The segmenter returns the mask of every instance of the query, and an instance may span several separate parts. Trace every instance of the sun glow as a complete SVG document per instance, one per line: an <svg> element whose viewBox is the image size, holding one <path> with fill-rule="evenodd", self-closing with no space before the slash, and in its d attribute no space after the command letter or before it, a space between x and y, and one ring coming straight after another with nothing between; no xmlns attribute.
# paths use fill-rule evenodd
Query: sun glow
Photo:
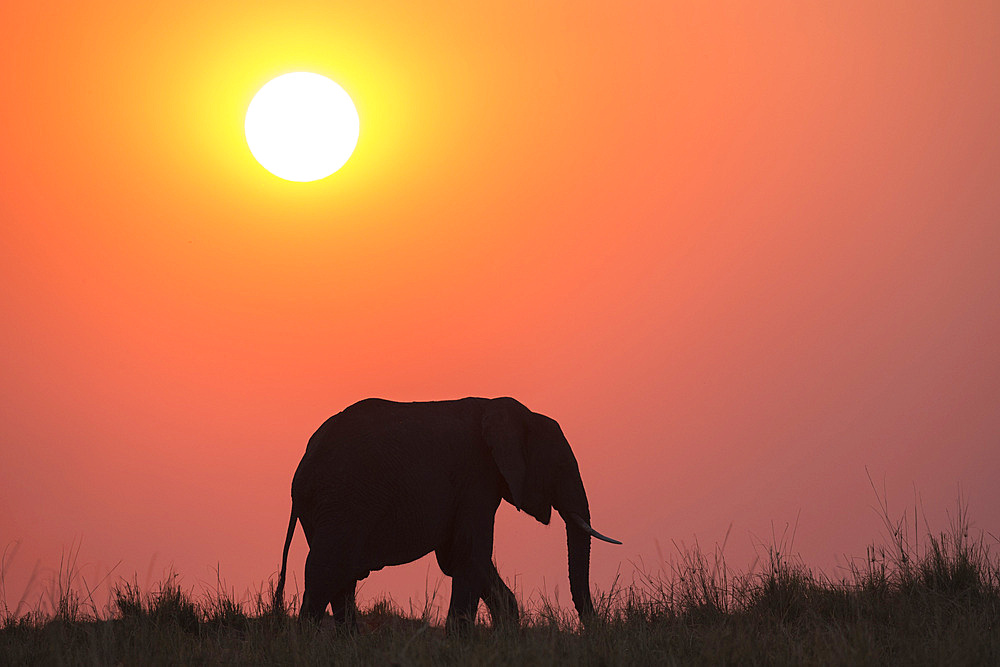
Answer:
<svg viewBox="0 0 1000 667"><path fill-rule="evenodd" d="M342 167L354 152L359 136L359 116L351 98L337 83L322 75L306 72L294 72L277 77L263 86L250 102L245 119L245 132L247 144L255 159L272 174L289 181L307 182L325 178Z"/></svg>

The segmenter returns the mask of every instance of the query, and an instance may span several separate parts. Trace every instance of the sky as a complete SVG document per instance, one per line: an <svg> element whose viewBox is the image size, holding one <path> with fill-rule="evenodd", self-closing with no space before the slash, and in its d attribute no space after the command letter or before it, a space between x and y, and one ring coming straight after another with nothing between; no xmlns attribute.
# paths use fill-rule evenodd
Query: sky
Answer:
<svg viewBox="0 0 1000 667"><path fill-rule="evenodd" d="M961 495L976 529L1000 536L1000 95L1000 6L995 2L419 2L95 2L13 3L0 24L0 523L5 602L35 605L70 549L89 587L122 576L152 586L173 570L186 588L257 590L279 570L292 475L310 435L328 416L367 396L410 401L508 395L559 421L580 462L596 529L625 543L593 547L592 586L601 589L666 569L683 545L723 546L730 565L742 569L778 541L832 577L886 533L875 507L883 496L894 518L921 510L931 531L945 530ZM313 183L284 182L257 165L243 138L243 116L254 93L271 78L290 71L320 72L343 86L357 105L362 130L355 153L339 172ZM523 602L544 594L569 605L564 532L557 522L545 528L503 504L497 516L495 559ZM362 601L389 594L402 606L448 587L432 558L372 574L360 591ZM299 530L290 555L290 589L299 591L306 546Z"/></svg>

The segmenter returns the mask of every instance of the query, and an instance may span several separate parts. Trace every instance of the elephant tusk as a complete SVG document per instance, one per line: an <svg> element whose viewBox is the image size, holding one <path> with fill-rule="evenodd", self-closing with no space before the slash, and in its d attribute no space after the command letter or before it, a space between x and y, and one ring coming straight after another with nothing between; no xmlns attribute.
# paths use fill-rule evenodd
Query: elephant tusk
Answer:
<svg viewBox="0 0 1000 667"><path fill-rule="evenodd" d="M576 525L591 536L609 543L622 545L622 542L608 537L601 534L591 527L587 521L577 514L573 513L569 513L568 516Z"/></svg>

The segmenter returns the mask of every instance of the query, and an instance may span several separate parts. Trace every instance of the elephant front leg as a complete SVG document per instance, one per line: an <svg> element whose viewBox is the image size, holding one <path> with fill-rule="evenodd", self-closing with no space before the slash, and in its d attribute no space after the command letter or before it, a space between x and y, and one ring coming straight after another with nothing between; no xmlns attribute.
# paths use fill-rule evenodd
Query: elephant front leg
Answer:
<svg viewBox="0 0 1000 667"><path fill-rule="evenodd" d="M453 579L449 610L446 621L446 631L450 634L467 630L474 624L482 591L482 578L465 575L455 575Z"/></svg>
<svg viewBox="0 0 1000 667"><path fill-rule="evenodd" d="M448 549L439 549L436 555L444 573L452 577L452 585L450 603L446 623L446 630L450 633L467 630L474 624L480 599L490 596L487 592L491 581L490 571L494 569L491 560L492 543L485 545L477 545L471 549L463 549L460 554Z"/></svg>
<svg viewBox="0 0 1000 667"><path fill-rule="evenodd" d="M437 559L444 573L452 577L452 592L446 624L446 629L450 632L471 627L475 621L480 599L493 598L489 590L494 581L500 579L492 562L494 517L499 498L482 496L473 498L462 505L462 511L454 519L455 531L446 544L436 549Z"/></svg>
<svg viewBox="0 0 1000 667"><path fill-rule="evenodd" d="M519 612L515 595L502 579L495 566L491 562L491 571L489 577L489 584L482 599L490 611L491 618L494 628L512 628L517 627L519 620Z"/></svg>

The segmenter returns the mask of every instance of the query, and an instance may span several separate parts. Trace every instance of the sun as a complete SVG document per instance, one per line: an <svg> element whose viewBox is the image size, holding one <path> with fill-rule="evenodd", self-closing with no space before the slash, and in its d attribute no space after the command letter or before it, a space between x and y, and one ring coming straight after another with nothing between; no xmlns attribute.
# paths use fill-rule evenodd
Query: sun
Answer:
<svg viewBox="0 0 1000 667"><path fill-rule="evenodd" d="M245 116L245 134L248 147L256 160L272 174L289 181L305 182L323 179L340 169L352 155L359 137L359 116L351 98L341 86L323 75L307 72L293 72L276 77L264 85L251 100Z"/></svg>

